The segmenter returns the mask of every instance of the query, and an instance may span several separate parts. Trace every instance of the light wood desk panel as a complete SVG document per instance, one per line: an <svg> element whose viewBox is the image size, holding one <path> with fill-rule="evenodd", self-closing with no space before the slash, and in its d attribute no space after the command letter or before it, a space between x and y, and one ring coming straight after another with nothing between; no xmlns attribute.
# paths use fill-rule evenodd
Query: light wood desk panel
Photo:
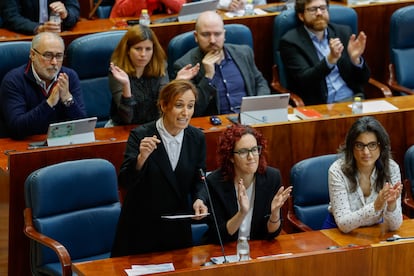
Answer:
<svg viewBox="0 0 414 276"><path fill-rule="evenodd" d="M353 275L369 275L371 270L366 264L370 259L370 247L346 248L331 250L326 250L330 246L336 246L334 242L319 232L311 232L285 235L281 235L272 241L249 241L252 261L209 266L200 266L204 263L209 261L211 257L221 256L220 246L216 245L208 245L173 251L115 258L74 264L73 269L79 276L116 275L126 275L123 269L130 268L132 264L152 264L172 262L175 268L174 272L164 273L168 275L262 275L319 275ZM235 242L225 245L226 256L236 254ZM285 253L291 253L291 255L278 257L276 256L260 259L258 257L268 256Z"/></svg>

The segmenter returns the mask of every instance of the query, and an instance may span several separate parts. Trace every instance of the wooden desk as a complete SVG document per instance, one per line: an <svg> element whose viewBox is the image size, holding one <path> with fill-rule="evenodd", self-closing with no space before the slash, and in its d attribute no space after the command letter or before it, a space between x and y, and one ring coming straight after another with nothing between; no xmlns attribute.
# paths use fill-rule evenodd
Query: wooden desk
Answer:
<svg viewBox="0 0 414 276"><path fill-rule="evenodd" d="M367 245L371 244L372 250L372 275L378 276L397 275L406 275L413 270L414 266L412 255L414 248L414 241L406 241L384 242L388 238L395 234L397 234L403 237L410 237L414 236L414 220L404 220L402 226L396 231L387 233L383 231L383 226L379 225L371 227L366 227L357 229L347 234L343 234L337 229L320 230L322 233L340 245L345 246L349 244L362 245Z"/></svg>
<svg viewBox="0 0 414 276"><path fill-rule="evenodd" d="M96 138L102 142L81 145L31 150L27 150L28 142L36 140L42 140L45 136L36 136L23 141L13 141L9 139L0 139L0 151L4 153L0 158L0 189L9 195L9 275L28 275L29 246L28 240L23 233L23 220L22 215L24 207L23 187L26 177L33 171L44 166L68 160L96 157L100 157L111 161L118 170L122 161L126 142L131 126L104 129L96 129ZM336 152L337 147L343 142L346 133L351 125L359 115L352 115L347 103L313 106L325 117L315 120L288 122L256 126L268 140L268 161L269 165L280 168L284 185L289 185L289 175L291 167L297 162L309 157ZM403 162L403 155L410 145L414 144L414 129L410 126L414 125L414 96L405 96L386 99L400 109L395 111L375 113L375 117L384 125L390 135L394 157L402 168ZM203 128L206 136L207 148L207 169L212 170L216 168L215 154L218 134L227 126L231 124L225 116L221 116L224 125L214 128L209 122L209 117L194 118L191 123L197 127ZM286 223L286 232L290 226Z"/></svg>
<svg viewBox="0 0 414 276"><path fill-rule="evenodd" d="M79 276L110 275L126 275L124 269L129 268L134 264L154 264L172 262L176 270L165 274L170 275L316 275L320 276L327 275L406 275L411 272L414 267L412 260L413 241L378 243L395 234L405 237L414 235L414 220L404 220L402 227L398 231L383 233L380 225L356 229L348 234L343 234L337 229L333 229L292 234L281 235L272 241L250 241L252 261L204 267L200 265L207 261L212 257L220 256L220 247L213 245L209 245L168 252L138 255L72 264L73 269ZM226 255L235 254L235 243L226 244ZM258 257L278 254L291 253L291 255L258 259ZM335 244L339 248L327 250L327 248ZM319 235L324 235L328 240L324 239Z"/></svg>
<svg viewBox="0 0 414 276"><path fill-rule="evenodd" d="M364 57L370 67L372 73L372 77L385 83L388 70L389 58L389 23L391 14L396 10L401 7L414 4L414 0L403 0L393 2L362 5L353 6L358 14L359 24L359 29L365 31L368 37L367 44L367 49L364 54ZM256 64L270 84L271 83L273 60L272 44L273 24L274 18L279 13L271 13L264 15L250 16L235 18L225 18L225 24L234 23L245 24L252 30ZM126 29L125 25L126 19L103 19L87 20L83 19L70 31L61 32L67 46L75 38L88 34L99 32ZM194 30L194 22L185 22L181 23L175 23L153 24L151 27L157 35L157 36L165 51L171 38L181 33ZM32 37L23 35L0 28L0 41L31 40ZM339 2L330 2L337 4L343 4Z"/></svg>
<svg viewBox="0 0 414 276"><path fill-rule="evenodd" d="M214 245L207 245L168 252L138 255L73 264L73 269L79 276L118 275L126 275L124 270L134 264L154 264L170 262L174 263L175 271L165 274L170 275L297 275L369 275L371 268L365 264L370 261L369 247L348 248L344 248L333 251L326 249L330 246L336 246L334 242L316 230L315 232L281 235L277 239L270 241L249 241L252 261L209 266L200 266L204 263L209 261L211 257L221 256L220 246ZM236 253L235 243L225 244L226 255L232 255ZM259 257L268 256L292 252L292 255L257 259Z"/></svg>

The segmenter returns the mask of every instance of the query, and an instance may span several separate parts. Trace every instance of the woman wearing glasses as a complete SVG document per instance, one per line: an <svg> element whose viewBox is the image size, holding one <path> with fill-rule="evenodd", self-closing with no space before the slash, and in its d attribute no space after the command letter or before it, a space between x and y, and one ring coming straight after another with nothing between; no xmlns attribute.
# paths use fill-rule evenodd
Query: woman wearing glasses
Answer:
<svg viewBox="0 0 414 276"><path fill-rule="evenodd" d="M329 216L325 224L324 228L338 227L343 232L347 233L359 227L383 223L386 231L393 231L399 228L402 222L401 198L400 197L402 189L400 170L398 165L391 157L389 136L381 124L373 117L360 117L351 127L346 137L345 144L339 149L343 153L343 157L334 162L329 170L329 181L330 211L334 217Z"/></svg>
<svg viewBox="0 0 414 276"><path fill-rule="evenodd" d="M282 229L281 212L281 207L290 195L291 187L285 189L282 185L280 173L278 169L267 166L266 155L266 141L262 134L248 126L234 125L224 131L219 138L218 149L218 160L220 168L208 175L207 181L212 200L211 204L215 211L219 228L223 241L234 241L242 236L252 239L271 239L278 235ZM213 220L211 219L208 236L210 242L219 242Z"/></svg>

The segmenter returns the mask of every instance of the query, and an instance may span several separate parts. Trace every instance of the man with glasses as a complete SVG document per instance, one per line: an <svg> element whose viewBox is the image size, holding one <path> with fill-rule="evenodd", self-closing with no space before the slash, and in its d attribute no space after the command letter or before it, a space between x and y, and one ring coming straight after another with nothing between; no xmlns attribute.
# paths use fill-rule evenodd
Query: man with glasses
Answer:
<svg viewBox="0 0 414 276"><path fill-rule="evenodd" d="M62 66L64 55L65 46L61 37L54 33L44 32L35 36L32 41L32 48L30 52L29 61L27 65L23 65L10 71L4 78L0 87L0 104L3 115L11 137L17 139L23 138L30 135L46 133L50 123L87 117L82 98L79 78L74 70Z"/></svg>
<svg viewBox="0 0 414 276"><path fill-rule="evenodd" d="M223 20L215 11L208 11L200 14L196 22L194 37L199 47L195 47L174 63L174 68L175 74L181 69L189 64L195 65L200 63L200 69L198 73L192 80L197 87L199 93L195 111L195 116L202 116L220 114L239 113L241 104L242 96L248 96L263 95L270 94L270 90L267 82L255 65L253 51L249 46L245 45L225 44L225 32Z"/></svg>
<svg viewBox="0 0 414 276"><path fill-rule="evenodd" d="M365 49L367 36L362 31L358 35L352 34L349 26L340 25L329 22L329 0L296 0L295 9L297 17L303 24L285 34L280 43L280 51L287 77L288 89L298 94L306 105L350 101L356 96L364 97L363 86L369 81L370 71L362 56Z"/></svg>

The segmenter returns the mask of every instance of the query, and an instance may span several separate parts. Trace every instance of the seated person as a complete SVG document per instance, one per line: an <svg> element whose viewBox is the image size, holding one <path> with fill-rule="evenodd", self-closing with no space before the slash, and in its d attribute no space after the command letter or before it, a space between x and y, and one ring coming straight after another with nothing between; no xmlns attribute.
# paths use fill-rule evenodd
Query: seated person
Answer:
<svg viewBox="0 0 414 276"><path fill-rule="evenodd" d="M111 11L110 18L125 17L140 17L142 9L147 9L149 14L149 15L163 13L169 14L178 13L181 9L182 5L188 1L184 0L145 0L141 1L131 0L116 0L114 5Z"/></svg>
<svg viewBox="0 0 414 276"><path fill-rule="evenodd" d="M167 65L165 53L154 32L148 27L140 25L134 25L128 29L127 33L122 38L112 54L110 67L109 80L109 84L112 94L111 120L106 126L130 124L141 124L156 120L159 116L159 111L157 106L157 102L160 89L169 82L166 65ZM199 65L193 66L186 66L177 74L177 79L183 79L190 80L194 75L198 73Z"/></svg>
<svg viewBox="0 0 414 276"><path fill-rule="evenodd" d="M217 150L219 163L219 168L207 176L207 181L220 232L223 242L234 241L243 236L249 239L271 239L278 235L282 229L281 208L290 195L292 187L284 188L282 184L279 170L266 165L266 141L262 134L249 126L233 125L225 130L220 136ZM210 222L208 235L210 242L219 243L215 225L210 217Z"/></svg>
<svg viewBox="0 0 414 276"><path fill-rule="evenodd" d="M174 71L176 72L189 64L195 65L201 64L199 72L192 80L199 92L199 98L197 102L195 116L203 116L219 114L239 113L242 99L243 96L253 96L270 94L270 90L267 82L255 64L253 51L249 46L245 45L224 44L225 38L224 24L222 18L214 11L207 11L200 14L196 22L194 36L198 46L188 52L174 63Z"/></svg>
<svg viewBox="0 0 414 276"><path fill-rule="evenodd" d="M217 8L234 12L236 11L243 10L246 2L248 2L245 0L219 0L219 2ZM259 5L263 5L267 4L266 0L253 0L253 4L254 6Z"/></svg>
<svg viewBox="0 0 414 276"><path fill-rule="evenodd" d="M368 226L383 222L386 231L396 231L402 223L401 195L402 189L400 169L397 163L391 159L390 142L388 134L381 124L373 117L360 117L351 127L346 136L345 143L340 149L344 156L332 164L329 170L329 176L328 180L330 201L330 214L323 227L327 228L338 227L342 232L347 233L359 227Z"/></svg>
<svg viewBox="0 0 414 276"><path fill-rule="evenodd" d="M339 25L329 22L329 0L297 0L295 6L296 15L303 24L285 34L280 43L280 52L286 72L288 84L287 88L299 95L306 105L351 101L354 96L364 96L363 86L368 83L370 72L366 63L362 57L365 49L367 36L362 31L357 36L351 33L349 26Z"/></svg>
<svg viewBox="0 0 414 276"><path fill-rule="evenodd" d="M30 52L30 58L28 63L12 70L5 75L0 87L0 107L11 137L17 139L36 134L45 134L50 123L78 119L86 117L86 113L81 93L80 82L78 76L74 70L62 66L65 48L63 40L57 33L42 32L34 37L32 41L32 48Z"/></svg>
<svg viewBox="0 0 414 276"><path fill-rule="evenodd" d="M49 32L59 32L62 30L67 30L72 28L77 22L80 16L80 7L77 0L63 0L59 1L47 0L42 1L36 0L7 0L4 4L4 9L2 14L4 22L4 26L9 29L16 32L31 35L46 31ZM52 13L58 13L62 19L61 24L49 21L49 15ZM40 5L41 2L44 2L44 5Z"/></svg>

